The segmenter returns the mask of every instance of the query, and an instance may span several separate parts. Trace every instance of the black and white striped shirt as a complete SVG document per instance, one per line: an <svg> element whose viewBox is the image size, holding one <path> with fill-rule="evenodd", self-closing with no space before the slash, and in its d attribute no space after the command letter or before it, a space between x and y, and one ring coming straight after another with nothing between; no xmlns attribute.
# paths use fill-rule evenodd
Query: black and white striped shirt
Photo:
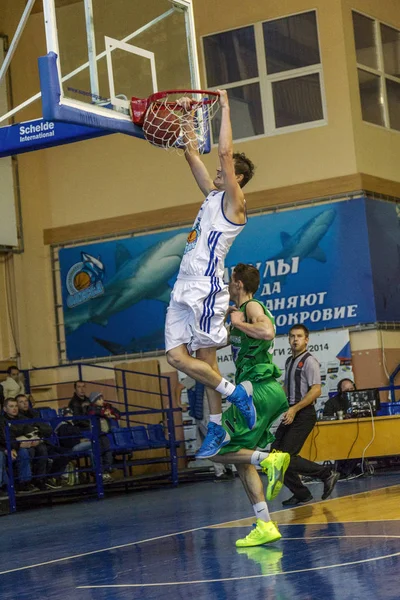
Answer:
<svg viewBox="0 0 400 600"><path fill-rule="evenodd" d="M285 386L289 405L293 405L302 400L312 386L321 384L320 366L318 360L307 350L296 357L289 357L286 362L285 367Z"/></svg>

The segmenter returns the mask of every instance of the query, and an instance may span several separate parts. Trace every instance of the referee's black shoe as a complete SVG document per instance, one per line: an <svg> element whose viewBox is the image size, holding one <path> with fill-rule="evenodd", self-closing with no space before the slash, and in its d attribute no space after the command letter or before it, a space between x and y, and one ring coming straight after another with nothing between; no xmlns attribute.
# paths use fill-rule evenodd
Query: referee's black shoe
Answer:
<svg viewBox="0 0 400 600"><path fill-rule="evenodd" d="M322 500L326 500L331 494L336 484L340 477L340 473L336 472L337 471L332 471L328 478L323 482L324 484L324 488L322 496Z"/></svg>
<svg viewBox="0 0 400 600"><path fill-rule="evenodd" d="M300 499L293 495L293 496L286 500L282 502L283 507L284 506L296 506L300 504L304 504L309 502L313 500L313 497L311 493L304 499Z"/></svg>

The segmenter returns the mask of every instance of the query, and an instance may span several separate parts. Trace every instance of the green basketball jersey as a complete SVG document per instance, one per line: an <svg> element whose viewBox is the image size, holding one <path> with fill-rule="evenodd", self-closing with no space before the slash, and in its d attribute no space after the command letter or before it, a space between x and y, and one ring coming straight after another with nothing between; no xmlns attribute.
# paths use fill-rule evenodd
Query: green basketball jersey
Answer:
<svg viewBox="0 0 400 600"><path fill-rule="evenodd" d="M272 377L276 379L280 377L281 373L279 369L273 362L274 340L263 340L252 338L233 326L230 332L230 340L232 349L232 353L236 368L236 373L235 380L237 384L247 380L255 382L259 382ZM244 313L246 318L246 307L249 302L256 302L262 307L265 314L271 321L275 329L275 324L273 316L270 312L262 303L255 299L251 299L245 303L240 307L240 311Z"/></svg>

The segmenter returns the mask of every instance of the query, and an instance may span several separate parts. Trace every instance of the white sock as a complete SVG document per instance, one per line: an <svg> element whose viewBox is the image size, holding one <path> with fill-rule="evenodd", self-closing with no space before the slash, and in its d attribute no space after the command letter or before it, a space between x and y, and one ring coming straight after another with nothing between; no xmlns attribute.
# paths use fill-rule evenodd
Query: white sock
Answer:
<svg viewBox="0 0 400 600"><path fill-rule="evenodd" d="M220 393L225 396L230 396L234 391L236 387L235 385L230 382L226 379L222 378L222 379L219 385L217 386L216 391Z"/></svg>
<svg viewBox="0 0 400 600"><path fill-rule="evenodd" d="M259 466L261 462L269 456L269 452L254 451L251 457L251 464L257 466Z"/></svg>
<svg viewBox="0 0 400 600"><path fill-rule="evenodd" d="M217 423L215 424L222 425L222 413L218 413L220 414L210 414L210 422Z"/></svg>
<svg viewBox="0 0 400 600"><path fill-rule="evenodd" d="M261 519L263 521L268 522L271 520L270 515L267 504L265 501L253 505L253 509L257 519Z"/></svg>

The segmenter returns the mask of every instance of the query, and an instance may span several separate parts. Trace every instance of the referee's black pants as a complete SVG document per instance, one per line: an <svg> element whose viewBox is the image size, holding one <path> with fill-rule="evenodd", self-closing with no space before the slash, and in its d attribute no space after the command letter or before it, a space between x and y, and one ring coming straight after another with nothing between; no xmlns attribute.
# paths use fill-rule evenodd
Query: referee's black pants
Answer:
<svg viewBox="0 0 400 600"><path fill-rule="evenodd" d="M284 483L298 500L306 500L310 495L310 491L301 481L299 474L309 476L323 480L325 480L331 475L331 468L319 465L319 464L303 458L299 454L304 443L316 423L316 413L312 404L297 412L293 421L290 425L280 424L275 434L276 438L271 448L289 453L291 456L290 464L285 474Z"/></svg>

